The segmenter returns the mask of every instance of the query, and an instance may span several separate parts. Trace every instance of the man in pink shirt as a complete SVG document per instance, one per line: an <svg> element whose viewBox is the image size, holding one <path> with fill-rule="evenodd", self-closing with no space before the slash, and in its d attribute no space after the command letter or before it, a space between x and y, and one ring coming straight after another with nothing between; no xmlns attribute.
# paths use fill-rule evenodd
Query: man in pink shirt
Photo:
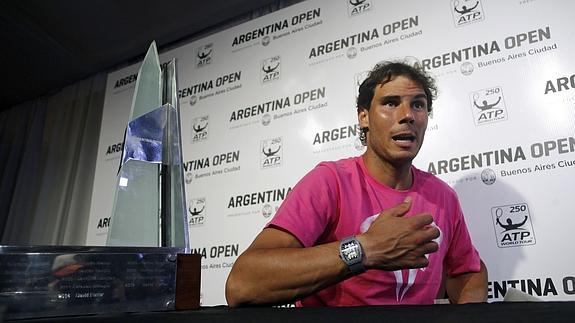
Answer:
<svg viewBox="0 0 575 323"><path fill-rule="evenodd" d="M297 301L298 306L345 306L379 304L431 304L438 295L446 290L451 301L457 303L485 301L487 296L487 271L471 241L456 194L449 186L434 176L411 165L422 144L435 91L433 80L422 71L403 63L392 62L377 65L360 87L357 102L358 119L362 132L361 139L368 148L362 156L319 164L294 187L272 220L234 264L226 285L226 297L230 306L276 304Z"/></svg>

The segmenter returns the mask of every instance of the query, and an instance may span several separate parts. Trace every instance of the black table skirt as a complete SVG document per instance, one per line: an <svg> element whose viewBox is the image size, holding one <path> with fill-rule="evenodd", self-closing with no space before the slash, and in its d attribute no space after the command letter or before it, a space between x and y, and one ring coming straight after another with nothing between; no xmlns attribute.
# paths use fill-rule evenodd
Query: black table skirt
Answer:
<svg viewBox="0 0 575 323"><path fill-rule="evenodd" d="M13 322L120 322L133 323L225 322L309 322L315 323L326 322L330 323L341 322L391 322L395 323L404 322L455 322L460 323L483 322L504 322L508 323L531 322L575 322L575 302L549 302L501 303L486 304L403 306L378 306L331 308L272 308L268 307L231 309L227 307L204 307L199 310L137 313L125 313L79 316L18 320Z"/></svg>

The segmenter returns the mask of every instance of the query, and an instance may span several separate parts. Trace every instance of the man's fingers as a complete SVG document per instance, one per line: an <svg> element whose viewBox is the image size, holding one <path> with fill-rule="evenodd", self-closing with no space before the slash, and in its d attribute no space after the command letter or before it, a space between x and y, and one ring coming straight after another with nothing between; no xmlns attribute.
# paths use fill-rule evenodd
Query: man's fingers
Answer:
<svg viewBox="0 0 575 323"><path fill-rule="evenodd" d="M405 215L409 210L411 206L412 199L409 195L408 197L406 197L404 201L398 204L393 207L382 212L381 214L387 214L391 216L397 217L401 217Z"/></svg>
<svg viewBox="0 0 575 323"><path fill-rule="evenodd" d="M429 225L427 225L422 228L422 230L429 238L429 240L434 240L440 237L440 232L439 228L432 223ZM427 220L428 219L424 220L427 221Z"/></svg>
<svg viewBox="0 0 575 323"><path fill-rule="evenodd" d="M418 258L407 268L423 268L428 266L429 264L429 260L425 257L423 256Z"/></svg>
<svg viewBox="0 0 575 323"><path fill-rule="evenodd" d="M408 218L414 228L423 228L423 227L431 225L433 223L433 217L428 213L422 213L424 214L419 214L412 216ZM431 226L429 227L432 228Z"/></svg>
<svg viewBox="0 0 575 323"><path fill-rule="evenodd" d="M422 227L412 232L411 241L417 245L422 245L432 241L436 239L440 236L440 232L438 228L434 226L429 226L425 227Z"/></svg>
<svg viewBox="0 0 575 323"><path fill-rule="evenodd" d="M435 242L431 241L422 245L417 248L414 252L417 255L410 267L415 268L421 268L429 266L429 254L433 253L438 251L439 245Z"/></svg>
<svg viewBox="0 0 575 323"><path fill-rule="evenodd" d="M427 228L427 231L431 231L430 232L434 240L440 237L441 232L440 231L436 226L432 226Z"/></svg>
<svg viewBox="0 0 575 323"><path fill-rule="evenodd" d="M420 247L423 254L429 254L438 251L439 247L438 243L437 243L433 241L426 243Z"/></svg>

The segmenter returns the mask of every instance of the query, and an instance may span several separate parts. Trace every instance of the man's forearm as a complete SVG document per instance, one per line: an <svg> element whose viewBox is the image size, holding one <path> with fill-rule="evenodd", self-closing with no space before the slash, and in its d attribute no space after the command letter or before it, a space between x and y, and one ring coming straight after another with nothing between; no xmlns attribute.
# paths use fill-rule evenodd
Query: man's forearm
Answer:
<svg viewBox="0 0 575 323"><path fill-rule="evenodd" d="M338 242L307 248L257 248L249 250L238 258L228 278L226 285L226 298L230 307L245 305L259 305L279 303L296 300L318 291L328 286L343 280L350 275L349 269L339 257L339 246Z"/></svg>
<svg viewBox="0 0 575 323"><path fill-rule="evenodd" d="M459 304L463 303L484 302L487 300L487 278L488 280L487 270L483 262L481 260L480 272L467 273L452 277L447 277L446 284L447 293L451 302Z"/></svg>

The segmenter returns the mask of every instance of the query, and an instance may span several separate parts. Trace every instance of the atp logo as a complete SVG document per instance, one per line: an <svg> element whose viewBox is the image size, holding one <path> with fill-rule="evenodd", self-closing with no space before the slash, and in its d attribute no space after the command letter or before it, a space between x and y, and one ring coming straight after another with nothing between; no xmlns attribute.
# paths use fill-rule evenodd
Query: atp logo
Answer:
<svg viewBox="0 0 575 323"><path fill-rule="evenodd" d="M200 68L208 65L212 63L213 53L213 44L211 43L206 45L198 47L196 51L196 68Z"/></svg>
<svg viewBox="0 0 575 323"><path fill-rule="evenodd" d="M371 10L373 6L372 1L368 0L345 0L347 1L348 9L348 13L349 17L353 17L363 13L365 13Z"/></svg>
<svg viewBox="0 0 575 323"><path fill-rule="evenodd" d="M282 150L283 146L281 136L276 138L268 139L261 141L261 152L260 165L262 169L265 169L280 166L282 165Z"/></svg>
<svg viewBox="0 0 575 323"><path fill-rule="evenodd" d="M507 120L507 110L504 99L502 87L497 86L475 91L470 93L470 102L474 117L474 121L477 126L495 122Z"/></svg>
<svg viewBox="0 0 575 323"><path fill-rule="evenodd" d="M262 84L264 84L276 80L280 79L281 73L281 60L279 55L263 60L261 64L261 80Z"/></svg>
<svg viewBox="0 0 575 323"><path fill-rule="evenodd" d="M472 23L477 22L484 20L484 12L482 7L481 0L452 0L451 3L452 11L455 27L460 27L465 26Z"/></svg>
<svg viewBox="0 0 575 323"><path fill-rule="evenodd" d="M528 245L532 245L536 243L528 205L525 203L518 203L516 204L492 207L491 210L498 247L503 248Z"/></svg>
<svg viewBox="0 0 575 323"><path fill-rule="evenodd" d="M208 138L208 134L209 116L205 115L207 116L198 117L193 119L192 130L192 143L200 142L205 140Z"/></svg>
<svg viewBox="0 0 575 323"><path fill-rule="evenodd" d="M205 224L206 214L206 197L201 198L197 198L189 200L188 205L188 213L189 217L188 222L189 226L196 226Z"/></svg>

